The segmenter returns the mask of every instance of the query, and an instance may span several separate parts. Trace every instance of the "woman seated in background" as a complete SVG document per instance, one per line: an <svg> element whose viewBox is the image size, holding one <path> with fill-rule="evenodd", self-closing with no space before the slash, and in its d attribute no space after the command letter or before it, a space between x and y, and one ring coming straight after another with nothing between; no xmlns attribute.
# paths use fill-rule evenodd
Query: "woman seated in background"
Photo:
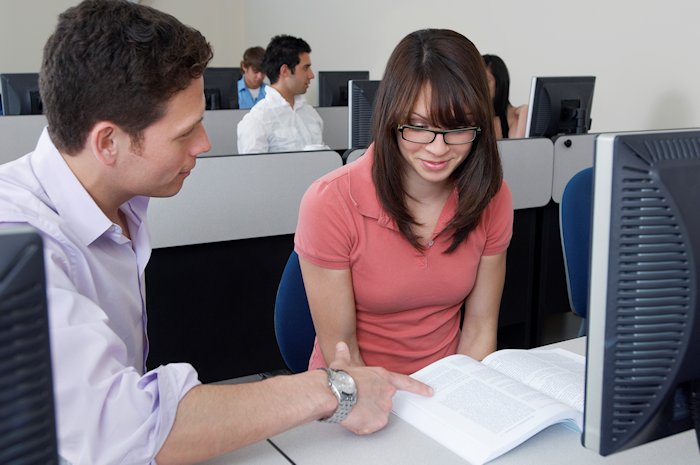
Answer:
<svg viewBox="0 0 700 465"><path fill-rule="evenodd" d="M407 375L439 359L460 352L479 360L495 350L498 315L505 274L506 252L512 233L513 210L511 193L503 178L493 124L493 117L484 62L474 45L465 37L450 30L422 30L407 35L391 54L377 95L374 113L373 142L363 157L317 180L307 191L301 205L295 243L317 335L309 369L325 366L333 361L337 341L347 341L353 365L377 365ZM464 322L460 330L460 306L465 303Z"/></svg>
<svg viewBox="0 0 700 465"><path fill-rule="evenodd" d="M486 67L491 97L495 114L495 123L497 139L510 138L521 138L525 137L526 124L528 109L528 105L522 105L516 108L509 103L509 92L510 80L508 70L505 64L501 58L495 55L483 55L483 57Z"/></svg>

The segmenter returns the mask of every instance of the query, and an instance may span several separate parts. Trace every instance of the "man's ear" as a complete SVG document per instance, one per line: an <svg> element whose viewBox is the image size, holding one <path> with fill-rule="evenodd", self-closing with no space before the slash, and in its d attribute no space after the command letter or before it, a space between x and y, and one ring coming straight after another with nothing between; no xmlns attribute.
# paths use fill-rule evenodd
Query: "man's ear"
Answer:
<svg viewBox="0 0 700 465"><path fill-rule="evenodd" d="M128 149L128 145L124 148L124 138L129 141L129 137L117 126L113 123L106 121L96 123L90 132L88 137L90 146L95 157L105 166L112 166L116 161L120 150Z"/></svg>
<svg viewBox="0 0 700 465"><path fill-rule="evenodd" d="M283 64L280 68L279 76L287 78L291 74L289 66L287 64Z"/></svg>

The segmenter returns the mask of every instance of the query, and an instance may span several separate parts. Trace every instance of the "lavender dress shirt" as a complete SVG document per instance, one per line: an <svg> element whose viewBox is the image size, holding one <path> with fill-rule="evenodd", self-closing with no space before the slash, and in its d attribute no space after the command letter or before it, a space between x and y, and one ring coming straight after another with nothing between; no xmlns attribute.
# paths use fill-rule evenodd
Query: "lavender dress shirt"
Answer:
<svg viewBox="0 0 700 465"><path fill-rule="evenodd" d="M145 364L147 350L144 271L151 253L151 244L146 217L148 198L136 197L119 207L126 214L132 241L122 235L121 228L106 217L77 179L53 144L45 127L34 152L14 161L0 166L0 226L28 224L37 229L44 241L55 401L60 455L73 464L151 463L163 444L172 426L179 400L199 382L193 366L184 363L168 364L147 372Z"/></svg>

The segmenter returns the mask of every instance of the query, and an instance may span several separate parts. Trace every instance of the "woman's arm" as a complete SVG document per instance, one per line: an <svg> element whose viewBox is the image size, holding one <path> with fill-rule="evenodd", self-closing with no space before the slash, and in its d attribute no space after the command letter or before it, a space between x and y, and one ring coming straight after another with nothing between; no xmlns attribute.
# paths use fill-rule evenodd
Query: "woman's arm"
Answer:
<svg viewBox="0 0 700 465"><path fill-rule="evenodd" d="M334 361L336 344L342 341L346 342L350 351L351 366L365 366L358 347L356 335L356 312L352 278L350 269L340 270L327 269L313 264L300 257L300 265L311 313L320 347L327 365Z"/></svg>
<svg viewBox="0 0 700 465"><path fill-rule="evenodd" d="M509 134L509 138L524 138L525 136L528 112L528 106L529 105L525 104L515 108L514 115L517 119L517 123L514 134Z"/></svg>
<svg viewBox="0 0 700 465"><path fill-rule="evenodd" d="M492 256L482 256L479 263L475 284L465 303L465 314L460 341L456 352L468 355L477 360L481 360L486 356L496 350L498 318L505 277L506 261L506 251Z"/></svg>

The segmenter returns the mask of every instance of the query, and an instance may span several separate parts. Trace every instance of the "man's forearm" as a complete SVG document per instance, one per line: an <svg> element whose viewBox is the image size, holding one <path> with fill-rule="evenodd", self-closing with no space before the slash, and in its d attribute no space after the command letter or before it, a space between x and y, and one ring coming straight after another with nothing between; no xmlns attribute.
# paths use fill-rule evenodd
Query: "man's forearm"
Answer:
<svg viewBox="0 0 700 465"><path fill-rule="evenodd" d="M235 385L201 385L190 390L179 403L175 421L171 431L156 459L159 465L194 463L218 456L265 439L307 422L332 415L339 404L328 386L326 371L312 371L292 376L280 376L255 383Z"/></svg>

